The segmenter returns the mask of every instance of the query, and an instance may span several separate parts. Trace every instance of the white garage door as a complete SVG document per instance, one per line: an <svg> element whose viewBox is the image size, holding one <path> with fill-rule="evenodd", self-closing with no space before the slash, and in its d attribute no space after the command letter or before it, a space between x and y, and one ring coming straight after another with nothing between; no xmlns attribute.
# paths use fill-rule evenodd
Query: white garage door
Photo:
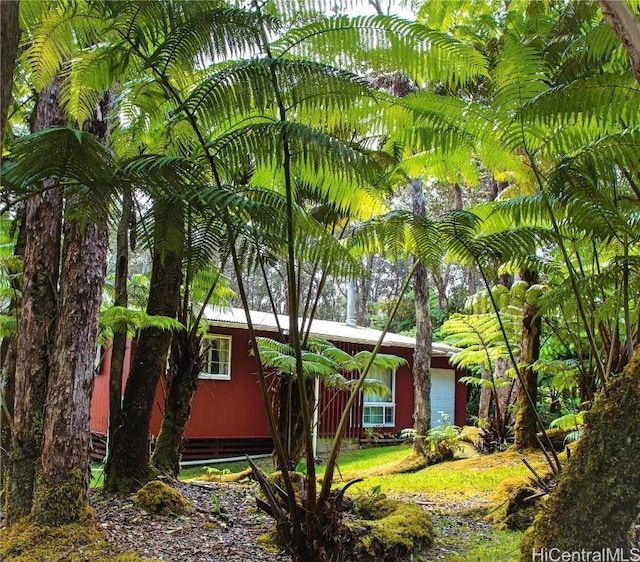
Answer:
<svg viewBox="0 0 640 562"><path fill-rule="evenodd" d="M455 374L454 370L448 369L431 368L431 427L436 427L442 425L442 412L448 415L448 423L453 424L455 419L454 415L455 399Z"/></svg>

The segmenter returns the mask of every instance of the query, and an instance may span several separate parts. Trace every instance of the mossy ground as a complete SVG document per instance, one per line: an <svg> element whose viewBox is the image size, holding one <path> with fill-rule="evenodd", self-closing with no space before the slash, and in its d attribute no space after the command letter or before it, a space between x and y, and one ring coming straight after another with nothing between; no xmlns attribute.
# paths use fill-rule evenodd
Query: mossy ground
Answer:
<svg viewBox="0 0 640 562"><path fill-rule="evenodd" d="M0 560L7 562L61 561L68 562L139 562L143 560L136 553L117 553L112 545L108 545L100 528L96 525L90 512L87 512L86 516L78 523L54 527L34 525L27 517L14 525L9 529L0 529Z"/></svg>
<svg viewBox="0 0 640 562"><path fill-rule="evenodd" d="M357 561L388 562L409 559L433 543L432 521L428 513L415 503L390 499L383 495L371 496L364 495L356 498L355 504L357 519L349 524L356 538L351 554Z"/></svg>
<svg viewBox="0 0 640 562"><path fill-rule="evenodd" d="M167 484L161 481L156 480L148 483L132 496L135 503L143 509L151 513L165 515L185 515L191 511L191 503L179 492Z"/></svg>

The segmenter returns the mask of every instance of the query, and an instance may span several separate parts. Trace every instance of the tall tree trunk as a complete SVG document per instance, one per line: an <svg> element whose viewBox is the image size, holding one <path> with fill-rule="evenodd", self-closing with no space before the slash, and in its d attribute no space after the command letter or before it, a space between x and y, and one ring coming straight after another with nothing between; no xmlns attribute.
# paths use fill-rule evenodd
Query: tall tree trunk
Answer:
<svg viewBox="0 0 640 562"><path fill-rule="evenodd" d="M480 393L478 415L479 419L488 421L490 414L491 399L492 391L490 385L483 384L480 388ZM488 369L481 365L481 375L483 380L489 381L491 376Z"/></svg>
<svg viewBox="0 0 640 562"><path fill-rule="evenodd" d="M166 367L166 359L172 336L171 331L151 327L141 330L125 389L122 411L122 422L113 435L113 446L105 468L105 490L113 492L132 492L144 485L152 475L149 465L149 426L155 393L159 378ZM167 203L156 203L157 207L154 235L154 253L147 311L149 315L176 317L179 304L184 233L183 225L180 220L161 221L159 217L167 215ZM169 240L171 246L163 249L160 244Z"/></svg>
<svg viewBox="0 0 640 562"><path fill-rule="evenodd" d="M529 398L535 403L537 402L537 375L532 368L532 364L539 359L541 327L541 318L538 314L537 306L525 302L523 310L519 363L523 365L521 372L523 384L519 384L514 429L515 448L520 449L532 448L537 446L536 429L536 419L535 412L532 407ZM519 276L530 285L537 283L539 275L534 271L525 270Z"/></svg>
<svg viewBox="0 0 640 562"><path fill-rule="evenodd" d="M32 506L36 467L40 460L44 421L45 403L50 366L50 349L53 342L55 324L57 313L57 290L59 273L62 203L61 191L54 180L46 180L44 193L28 199L25 205L24 227L26 234L22 305L18 328L13 427L6 490L6 512L9 525L29 514ZM33 123L34 132L50 127L65 125L65 118L58 103L59 81L57 77L38 96Z"/></svg>
<svg viewBox="0 0 640 562"><path fill-rule="evenodd" d="M106 268L107 238L106 221L96 224L81 225L68 219L64 229L64 255L60 291L60 310L57 325L48 389L42 453L42 468L35 488L32 514L38 523L46 525L59 525L78 521L84 514L88 501L90 470L90 434L89 423L91 394L93 381L98 317Z"/></svg>
<svg viewBox="0 0 640 562"><path fill-rule="evenodd" d="M151 465L163 473L175 477L179 475L184 428L190 417L192 399L195 393L199 374L202 370L203 362L201 348L202 338L187 331L182 331L174 334L171 346L170 368L168 375L168 389L161 429L151 459Z"/></svg>
<svg viewBox="0 0 640 562"><path fill-rule="evenodd" d="M509 414L508 409L510 402L512 391L512 380L506 374L509 365L506 359L499 358L495 361L493 379L495 383L494 404L494 421L501 436L505 436L505 430L509 422Z"/></svg>
<svg viewBox="0 0 640 562"><path fill-rule="evenodd" d="M18 0L3 0L0 4L0 27L1 31L0 36L0 154L3 147L9 108L12 97L13 76L20 37L19 16L19 4Z"/></svg>
<svg viewBox="0 0 640 562"><path fill-rule="evenodd" d="M413 284L415 301L416 321L416 344L413 357L413 365L412 370L414 386L414 427L416 434L414 449L417 453L427 454L429 449L425 445L425 438L430 428L431 412L430 396L431 392L432 327L429 298L428 271L424 263L419 263L415 269ZM426 216L426 209L422 181L421 179L414 179L411 184L413 213L419 216Z"/></svg>
<svg viewBox="0 0 640 562"><path fill-rule="evenodd" d="M640 347L638 347L631 362L620 376L612 379L611 383L598 394L592 409L585 417L585 431L560 478L557 489L553 491L530 529L526 533L521 549L521 559L528 561L543 548L574 552L581 551L599 552L605 548L628 548L629 532L638 515L640 500L640 477L637 446L640 439Z"/></svg>
<svg viewBox="0 0 640 562"><path fill-rule="evenodd" d="M17 335L3 339L1 353L2 372L0 396L0 401L2 405L0 409L0 485L6 481L8 470L8 454L11 447L11 429L13 424L15 387L15 378L17 358ZM8 272L12 275L11 285L14 295L9 305L9 314L19 315L21 308L21 296L23 287L18 275L22 268L17 268ZM24 261L24 256L26 240L26 232L24 226L24 206L19 210L18 219L18 234L14 249L14 256L19 257Z"/></svg>
<svg viewBox="0 0 640 562"><path fill-rule="evenodd" d="M49 382L47 390L42 449L41 466L38 470L31 515L37 523L44 525L60 525L81 520L87 510L90 475L90 411L99 313L106 270L108 235L105 212L100 216L90 216L88 221L79 221L77 217L85 204L79 196L72 196L66 200L63 258L60 281L58 315L51 357ZM84 128L104 144L109 145L107 117L110 106L110 95L106 94L100 101L93 119L85 124Z"/></svg>
<svg viewBox="0 0 640 562"><path fill-rule="evenodd" d="M121 413L122 401L122 380L127 339L127 324L115 327L112 343L109 382L109 398L108 455L112 446L113 433L122 423ZM122 197L122 210L118 227L116 247L115 293L114 306L127 307L128 303L127 283L128 279L129 251L129 230L132 219L132 196L129 190L124 190Z"/></svg>
<svg viewBox="0 0 640 562"><path fill-rule="evenodd" d="M356 325L361 326L369 326L368 311L371 289L371 278L363 276L357 280L356 314ZM373 255L366 256L366 263L365 267L366 271L372 271L374 259Z"/></svg>

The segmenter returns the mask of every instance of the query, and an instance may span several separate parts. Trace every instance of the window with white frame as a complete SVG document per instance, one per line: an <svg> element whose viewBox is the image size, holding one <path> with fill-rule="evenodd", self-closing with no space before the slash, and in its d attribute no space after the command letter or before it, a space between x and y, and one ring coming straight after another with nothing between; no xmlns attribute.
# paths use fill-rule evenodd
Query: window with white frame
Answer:
<svg viewBox="0 0 640 562"><path fill-rule="evenodd" d="M203 369L198 378L206 379L231 380L231 337L220 335L206 335L203 340L203 346L204 360Z"/></svg>
<svg viewBox="0 0 640 562"><path fill-rule="evenodd" d="M395 425L395 373L390 369L377 368L373 367L367 376L368 380L377 380L382 386L386 387L386 391L382 390L374 392L365 391L363 399L363 427L382 427Z"/></svg>

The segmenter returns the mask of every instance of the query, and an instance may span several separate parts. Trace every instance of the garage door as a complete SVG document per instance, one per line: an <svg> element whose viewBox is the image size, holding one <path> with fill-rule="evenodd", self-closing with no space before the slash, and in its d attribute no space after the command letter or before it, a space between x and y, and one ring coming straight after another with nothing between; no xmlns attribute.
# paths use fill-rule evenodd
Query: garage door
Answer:
<svg viewBox="0 0 640 562"><path fill-rule="evenodd" d="M442 424L442 412L448 415L448 422L454 424L455 392L455 371L450 369L437 369L431 368L431 427L436 427Z"/></svg>

